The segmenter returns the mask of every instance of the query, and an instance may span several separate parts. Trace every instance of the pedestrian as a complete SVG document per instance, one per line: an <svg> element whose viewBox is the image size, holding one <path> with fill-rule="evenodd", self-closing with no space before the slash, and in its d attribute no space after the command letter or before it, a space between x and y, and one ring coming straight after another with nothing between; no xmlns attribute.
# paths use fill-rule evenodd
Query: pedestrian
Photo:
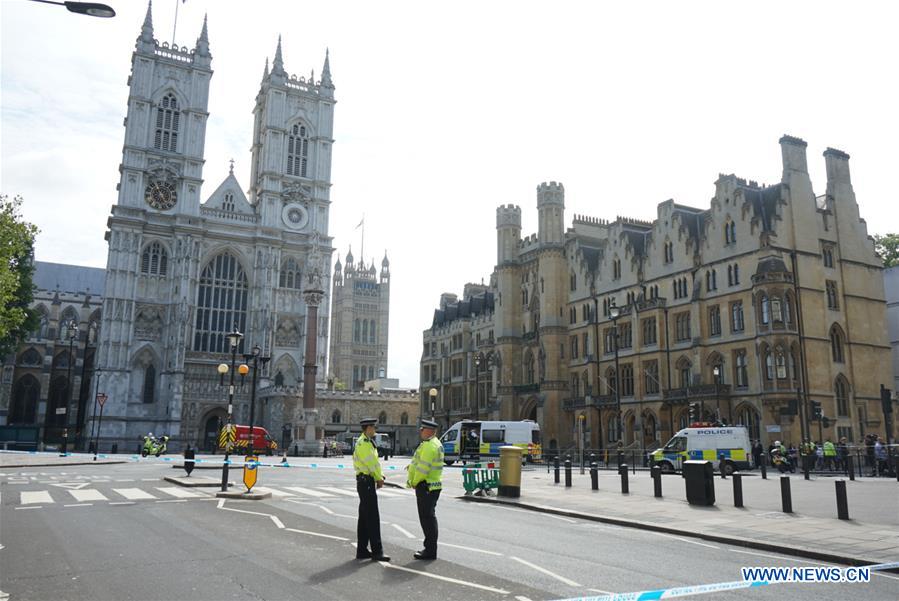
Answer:
<svg viewBox="0 0 899 601"><path fill-rule="evenodd" d="M357 559L370 559L374 561L389 562L391 557L384 555L380 531L380 518L376 491L383 486L384 478L378 460L378 455L373 440L378 420L374 418L365 418L360 421L362 432L356 442L353 454L353 461L357 484L357 492L360 499L357 524Z"/></svg>
<svg viewBox="0 0 899 601"><path fill-rule="evenodd" d="M761 457L763 452L763 448L760 441L756 440L752 446L751 452L755 468L759 468L761 463Z"/></svg>
<svg viewBox="0 0 899 601"><path fill-rule="evenodd" d="M840 471L848 471L848 467L850 459L850 453L847 438L842 436L837 447L837 452L839 467Z"/></svg>
<svg viewBox="0 0 899 601"><path fill-rule="evenodd" d="M820 442L815 442L816 448L815 452L816 460L816 469L819 471L823 470L824 461L823 456L823 448Z"/></svg>
<svg viewBox="0 0 899 601"><path fill-rule="evenodd" d="M876 475L881 476L887 475L888 470L887 461L888 455L886 446L885 446L883 438L878 436L874 445L874 454L876 462Z"/></svg>
<svg viewBox="0 0 899 601"><path fill-rule="evenodd" d="M866 458L866 466L871 467L871 475L874 475L876 469L875 460L875 445L877 436L873 434L869 434L865 436Z"/></svg>
<svg viewBox="0 0 899 601"><path fill-rule="evenodd" d="M803 472L812 470L814 464L812 464L815 451L814 445L806 438L802 443L800 449L800 453L802 464L802 468Z"/></svg>
<svg viewBox="0 0 899 601"><path fill-rule="evenodd" d="M837 453L836 452L836 448L832 441L828 438L824 443L823 447L824 467L830 471L833 471Z"/></svg>
<svg viewBox="0 0 899 601"><path fill-rule="evenodd" d="M412 461L407 468L407 487L415 489L419 520L424 534L424 548L414 553L414 558L420 560L433 560L437 558L438 524L435 511L442 487L441 479L444 462L444 452L442 444L436 436L438 425L436 421L422 418L420 429L421 442L415 452Z"/></svg>

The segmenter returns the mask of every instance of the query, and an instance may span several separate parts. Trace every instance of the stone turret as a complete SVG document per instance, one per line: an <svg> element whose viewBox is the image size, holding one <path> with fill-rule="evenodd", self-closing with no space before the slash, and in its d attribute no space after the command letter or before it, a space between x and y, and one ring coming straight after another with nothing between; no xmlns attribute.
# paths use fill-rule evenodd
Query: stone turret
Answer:
<svg viewBox="0 0 899 601"><path fill-rule="evenodd" d="M553 181L548 183L544 182L537 187L537 202L539 222L538 231L538 241L542 244L562 244L564 229L564 188L562 184Z"/></svg>
<svg viewBox="0 0 899 601"><path fill-rule="evenodd" d="M507 262L513 261L517 259L519 246L521 239L521 208L515 205L510 204L508 205L503 205L497 208L497 264L501 265Z"/></svg>

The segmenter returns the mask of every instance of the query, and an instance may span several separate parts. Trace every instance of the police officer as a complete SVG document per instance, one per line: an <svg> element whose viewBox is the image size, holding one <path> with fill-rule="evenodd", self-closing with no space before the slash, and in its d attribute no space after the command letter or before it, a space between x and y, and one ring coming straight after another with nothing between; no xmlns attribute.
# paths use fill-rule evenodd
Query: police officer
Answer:
<svg viewBox="0 0 899 601"><path fill-rule="evenodd" d="M373 441L377 419L373 418L361 419L362 433L356 442L353 454L353 460L357 483L357 492L360 499L357 526L357 559L371 559L375 561L390 562L390 557L384 554L381 540L379 510L376 490L383 486L384 480L378 460L378 454Z"/></svg>
<svg viewBox="0 0 899 601"><path fill-rule="evenodd" d="M414 553L414 558L421 560L432 560L437 558L438 525L435 510L442 486L441 478L444 461L443 446L436 437L438 424L432 420L422 419L420 429L421 441L408 468L407 487L415 489L419 519L424 535L424 549Z"/></svg>

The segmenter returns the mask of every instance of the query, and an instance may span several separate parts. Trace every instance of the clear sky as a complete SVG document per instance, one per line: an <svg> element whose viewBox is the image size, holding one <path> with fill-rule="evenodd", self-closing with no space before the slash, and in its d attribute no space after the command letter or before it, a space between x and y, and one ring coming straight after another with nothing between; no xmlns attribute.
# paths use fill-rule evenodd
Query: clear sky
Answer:
<svg viewBox="0 0 899 601"><path fill-rule="evenodd" d="M495 206L511 202L523 206L524 234L536 231L536 186L543 181L562 181L566 190L566 222L575 213L601 217L655 218L657 203L667 200L706 208L720 172L768 183L780 180L779 137L786 132L807 140L810 170L817 194L825 192L823 151L828 145L849 152L854 187L870 234L898 230L896 176L899 159L898 3L888 2L451 2L334 2L189 0L179 5L176 41L192 48L207 12L213 65L207 132L204 199L222 182L232 157L240 184L248 188L252 108L264 65L282 34L286 70L299 75L319 74L328 46L337 100L330 232L342 257L350 243L359 258L359 220L366 215L365 255L368 261L390 254L392 277L389 374L411 388L417 385L422 330L429 326L441 291L461 292L464 283L488 278L496 259ZM64 8L18 0L0 0L2 127L0 131L0 190L25 196L25 216L40 226L37 259L103 267L106 261L105 224L116 195L131 54L146 8L145 2L108 0L119 16L106 20L70 14ZM177 0L155 0L155 37L171 42Z"/></svg>

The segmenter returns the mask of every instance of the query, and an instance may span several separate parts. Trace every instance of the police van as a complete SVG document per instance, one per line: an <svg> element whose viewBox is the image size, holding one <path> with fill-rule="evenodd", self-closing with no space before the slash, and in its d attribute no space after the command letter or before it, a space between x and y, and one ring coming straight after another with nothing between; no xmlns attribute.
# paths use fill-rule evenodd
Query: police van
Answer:
<svg viewBox="0 0 899 601"><path fill-rule="evenodd" d="M684 460L705 460L712 461L716 469L720 470L720 454L724 455L724 470L728 475L736 471L750 468L751 449L749 435L745 426L711 427L691 427L679 430L664 447L655 451L651 456L653 463L660 466L663 472L669 473L680 470Z"/></svg>
<svg viewBox="0 0 899 601"><path fill-rule="evenodd" d="M484 421L464 420L455 424L444 433L441 439L444 449L444 460L447 465L452 465L455 461L465 459L479 459L487 457L499 457L499 448L503 446L516 446L521 448L524 460L531 461L541 458L541 438L539 426L536 422L530 420L518 421Z"/></svg>

